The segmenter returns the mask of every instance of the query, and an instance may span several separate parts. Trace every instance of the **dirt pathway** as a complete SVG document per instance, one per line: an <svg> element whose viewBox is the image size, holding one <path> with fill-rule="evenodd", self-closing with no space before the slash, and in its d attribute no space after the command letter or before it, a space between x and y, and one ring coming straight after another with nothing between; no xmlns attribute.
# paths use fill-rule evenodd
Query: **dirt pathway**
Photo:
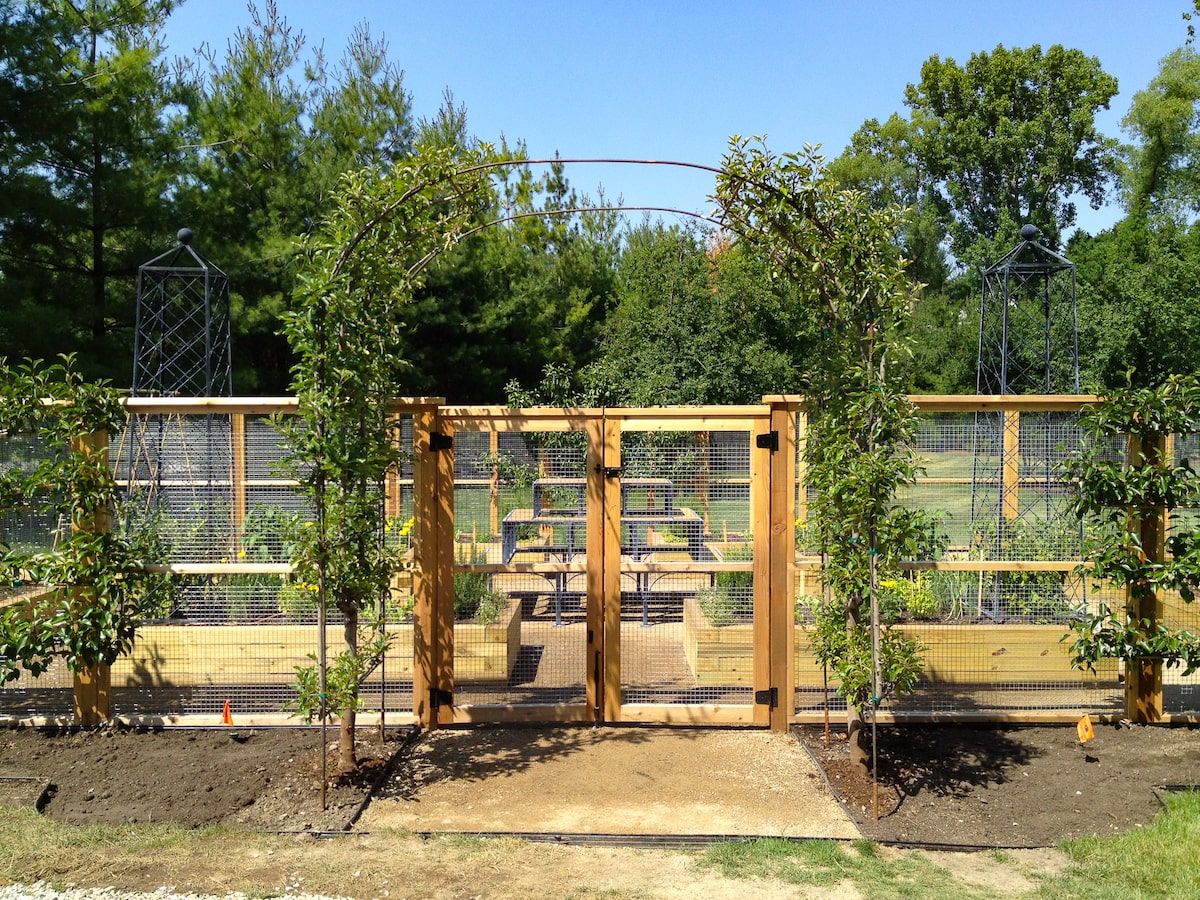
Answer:
<svg viewBox="0 0 1200 900"><path fill-rule="evenodd" d="M596 729L584 727L550 729L542 728L443 730L426 736L373 802L358 825L359 829L400 828L416 831L553 832L595 834L776 835L815 837L857 837L859 833L830 795L806 752L792 735L740 730L619 728Z"/></svg>

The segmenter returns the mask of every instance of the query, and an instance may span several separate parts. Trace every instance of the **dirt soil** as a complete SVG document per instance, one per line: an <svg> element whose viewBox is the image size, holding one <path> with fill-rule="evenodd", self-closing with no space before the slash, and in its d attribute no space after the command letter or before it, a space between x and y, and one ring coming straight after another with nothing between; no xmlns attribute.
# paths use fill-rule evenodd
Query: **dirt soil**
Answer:
<svg viewBox="0 0 1200 900"><path fill-rule="evenodd" d="M826 780L865 836L881 840L945 845L1050 846L1064 838L1121 831L1149 821L1160 809L1157 793L1169 786L1200 784L1200 732L1185 728L1097 726L1094 739L1081 745L1074 727L880 727L880 819L874 819L874 786L870 779L852 776L840 734L827 747L820 728L797 729L822 772L793 736L758 731L648 728L479 728L390 734L383 744L371 730L362 730L363 773L351 781L330 780L322 811L320 731L303 729L139 730L115 727L91 731L0 730L0 802L19 804L39 795L45 814L68 823L174 822L193 827L216 823L271 831L329 831L398 828L418 832L539 832L599 834L758 834L847 838L859 834L824 788Z"/></svg>
<svg viewBox="0 0 1200 900"><path fill-rule="evenodd" d="M1081 744L1076 726L1011 727L943 726L880 728L878 733L879 783L851 771L844 734L833 733L827 745L822 727L798 728L802 740L819 762L835 793L869 839L920 844L1001 847L1047 847L1067 838L1117 833L1148 822L1162 809L1159 797L1164 790L1200 785L1200 730L1185 727L1096 725L1094 738ZM874 818L878 793L879 819Z"/></svg>

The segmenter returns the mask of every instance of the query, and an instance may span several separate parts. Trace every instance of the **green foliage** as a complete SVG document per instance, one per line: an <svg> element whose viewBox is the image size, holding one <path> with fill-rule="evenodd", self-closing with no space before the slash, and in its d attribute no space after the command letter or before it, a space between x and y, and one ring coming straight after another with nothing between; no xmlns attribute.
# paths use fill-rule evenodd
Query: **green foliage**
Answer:
<svg viewBox="0 0 1200 900"><path fill-rule="evenodd" d="M139 620L153 614L153 580L144 573L138 545L127 536L106 530L120 500L117 484L107 462L106 447L89 442L95 434L116 429L126 418L116 392L105 384L84 382L69 356L51 367L33 361L14 367L0 363L0 441L19 435L34 436L46 450L41 462L30 470L12 466L0 472L0 509L46 512L64 525L52 549L5 548L0 561L0 583L40 585L48 588L27 604L9 605L0 612L0 683L18 678L22 669L39 676L57 656L63 658L71 672L114 661L131 647Z"/></svg>
<svg viewBox="0 0 1200 900"><path fill-rule="evenodd" d="M877 702L890 690L910 690L921 672L919 649L891 636L883 641L874 679L871 673L870 634L864 617L881 579L893 576L901 558L929 533L928 522L896 504L897 489L913 482L920 468L910 448L917 428L913 407L888 376L889 360L907 352L903 328L909 314L912 293L894 240L901 216L896 208L873 209L861 193L843 190L823 172L823 161L813 149L777 156L760 143L734 137L716 188L723 224L779 273L793 280L803 311L819 328L820 350L808 358L804 374L810 400L808 437L804 449L809 479L818 491L807 518L827 559L822 572L834 598L822 621L841 624L818 629L819 652L846 686L851 719L855 721L868 701ZM860 650L867 648L865 689Z"/></svg>
<svg viewBox="0 0 1200 900"><path fill-rule="evenodd" d="M0 44L5 50L0 71L0 173L4 173L0 201L0 285L0 357L48 359L65 352L77 352L77 367L89 377L128 378L131 369L135 266L162 251L161 240L178 226L173 186L183 171L185 139L176 109L181 93L163 58L157 31L175 4L174 0L90 0L86 4L64 0L11 0L0 11Z"/></svg>
<svg viewBox="0 0 1200 900"><path fill-rule="evenodd" d="M720 571L715 574L714 583L711 587L703 588L696 592L697 603L711 624L718 627L749 620L753 605L753 571ZM725 562L748 561L752 558L752 549L748 546L732 546L725 551L722 558Z"/></svg>
<svg viewBox="0 0 1200 900"><path fill-rule="evenodd" d="M504 593L491 590L488 574L482 572L454 572L453 580L454 588L454 612L456 621L472 621L484 625L490 625L497 622L508 605L508 598ZM473 546L469 555L461 548L458 554L458 564L476 564L486 562L486 552Z"/></svg>
<svg viewBox="0 0 1200 900"><path fill-rule="evenodd" d="M1098 59L1060 45L1011 49L1000 46L990 53L974 53L963 67L950 58L931 57L922 65L920 82L907 86L904 101L911 111L913 153L920 161L930 197L947 215L954 253L962 264L991 264L1015 242L1021 224L1032 221L1053 246L1060 232L1075 223L1074 195L1083 195L1096 207L1103 201L1106 185L1114 164L1114 142L1098 134L1094 117L1117 93L1117 80L1102 70Z"/></svg>
<svg viewBox="0 0 1200 900"><path fill-rule="evenodd" d="M299 416L284 423L290 454L288 463L315 513L314 525L296 529L297 578L318 586L318 610L332 603L345 619L346 646L336 693L326 684L320 696L341 718L341 764L345 770L355 767L353 725L358 703L356 673L369 671L378 640L359 646L360 612L377 624L382 618L380 607L400 562L398 549L387 542L384 485L403 457L393 441L392 399L405 393L397 376L404 345L402 316L429 265L470 225L490 192L482 153L470 155L452 146L422 145L418 153L397 163L385 176L367 171L345 175L334 198L332 211L303 245L305 264L296 297L296 308L284 316L284 331L297 357L292 385L299 401Z"/></svg>
<svg viewBox="0 0 1200 900"><path fill-rule="evenodd" d="M697 230L659 225L636 228L628 236L618 266L617 303L607 318L601 358L584 373L584 381L610 403L634 406L758 402L764 394L800 391L797 363L814 346L812 327L802 315L787 279L771 279L767 266L748 246L721 240L719 234L706 237Z"/></svg>
<svg viewBox="0 0 1200 900"><path fill-rule="evenodd" d="M839 681L837 692L858 709L876 707L888 696L904 696L916 689L923 671L923 646L919 640L907 636L888 623L881 608L878 663L878 685L872 670L874 662L870 629L862 627L848 627L845 605L835 597L814 610L814 622L805 628L813 644L816 659L830 670ZM886 591L878 594L881 605L887 600ZM890 617L898 615L899 610L893 606Z"/></svg>
<svg viewBox="0 0 1200 900"><path fill-rule="evenodd" d="M284 707L309 724L325 715L329 705L324 695L340 699L339 707L345 716L352 709L357 712L362 706L358 688L379 663L390 646L391 634L375 629L368 629L360 636L355 651L340 652L327 661L323 691L321 673L319 665L297 667L297 694ZM310 654L309 658L317 662L316 654Z"/></svg>
<svg viewBox="0 0 1200 900"><path fill-rule="evenodd" d="M1093 447L1073 463L1079 491L1076 509L1096 538L1088 551L1092 577L1128 589L1130 604L1122 617L1103 605L1073 624L1073 665L1092 668L1103 658L1156 659L1167 665L1183 665L1188 674L1200 667L1200 638L1187 631L1169 629L1137 613L1137 606L1164 591L1177 591L1186 602L1193 602L1200 587L1200 530L1185 519L1171 517L1172 526L1165 538L1166 559L1158 559L1151 548L1142 546L1141 523L1174 509L1200 508L1200 479L1185 458L1175 465L1155 448L1168 435L1200 432L1200 377L1171 377L1155 388L1127 388L1084 410L1081 421ZM1116 463L1105 451L1123 434L1140 441L1127 466Z"/></svg>
<svg viewBox="0 0 1200 900"><path fill-rule="evenodd" d="M415 129L400 67L386 57L386 44L363 26L355 27L340 59L333 63L281 14L275 0L251 5L251 25L236 30L218 49L200 47L183 71L188 127L195 149L188 178L176 186L180 205L206 254L231 277L231 319L237 352L234 377L238 392L283 393L293 356L278 334L280 316L288 309L298 271L297 242L326 212L343 173L369 167L380 173L413 150Z"/></svg>
<svg viewBox="0 0 1200 900"><path fill-rule="evenodd" d="M1127 153L1121 172L1122 190L1131 219L1142 223L1151 218L1180 222L1200 208L1200 134L1195 130L1200 122L1200 59L1193 47L1186 46L1173 51L1161 60L1159 72L1146 88L1134 94L1128 113L1122 120L1122 126L1137 142Z"/></svg>
<svg viewBox="0 0 1200 900"><path fill-rule="evenodd" d="M974 537L974 546L978 548L982 558L994 558L1004 560L1043 560L1063 558L1065 548L1069 548L1071 557L1080 543L1078 524L1073 525L1058 518L1049 519L1020 518L981 522ZM997 608L992 611L1000 618L1013 617L1045 622L1061 619L1077 613L1079 604L1071 600L1064 588L1067 574L1062 571L999 571L995 576L996 593L990 595Z"/></svg>
<svg viewBox="0 0 1200 900"><path fill-rule="evenodd" d="M933 587L931 575L918 571L905 578L884 580L880 582L881 617L885 621L896 621L905 616L918 620L931 620L937 617L941 609L939 602Z"/></svg>

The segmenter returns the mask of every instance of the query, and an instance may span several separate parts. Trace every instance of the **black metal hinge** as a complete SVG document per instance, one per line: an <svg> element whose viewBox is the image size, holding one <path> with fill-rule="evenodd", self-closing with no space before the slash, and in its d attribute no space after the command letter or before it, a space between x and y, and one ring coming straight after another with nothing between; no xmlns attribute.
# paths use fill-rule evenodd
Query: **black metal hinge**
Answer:
<svg viewBox="0 0 1200 900"><path fill-rule="evenodd" d="M453 706L453 692L437 688L430 688L430 705L432 709L438 709L442 706Z"/></svg>
<svg viewBox="0 0 1200 900"><path fill-rule="evenodd" d="M429 449L434 452L452 449L453 445L453 437L439 432L431 432L429 439Z"/></svg>
<svg viewBox="0 0 1200 900"><path fill-rule="evenodd" d="M756 436L756 446L761 449L766 449L776 453L779 449L779 431L772 430L766 433L760 434Z"/></svg>
<svg viewBox="0 0 1200 900"><path fill-rule="evenodd" d="M778 705L778 687L772 687L768 689L756 691L754 697L755 705L767 705L774 710Z"/></svg>

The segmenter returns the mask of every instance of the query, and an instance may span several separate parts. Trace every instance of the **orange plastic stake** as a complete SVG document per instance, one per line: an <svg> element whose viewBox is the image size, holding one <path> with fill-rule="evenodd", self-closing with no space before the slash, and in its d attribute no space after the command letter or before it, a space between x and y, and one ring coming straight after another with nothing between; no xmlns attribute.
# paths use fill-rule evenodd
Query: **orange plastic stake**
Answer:
<svg viewBox="0 0 1200 900"><path fill-rule="evenodd" d="M1077 730L1080 742L1085 743L1095 736L1091 720L1089 715L1085 714L1077 724Z"/></svg>
<svg viewBox="0 0 1200 900"><path fill-rule="evenodd" d="M233 722L231 714L231 705L229 700L226 700L224 706L222 717L222 723L229 726L233 726Z"/></svg>

